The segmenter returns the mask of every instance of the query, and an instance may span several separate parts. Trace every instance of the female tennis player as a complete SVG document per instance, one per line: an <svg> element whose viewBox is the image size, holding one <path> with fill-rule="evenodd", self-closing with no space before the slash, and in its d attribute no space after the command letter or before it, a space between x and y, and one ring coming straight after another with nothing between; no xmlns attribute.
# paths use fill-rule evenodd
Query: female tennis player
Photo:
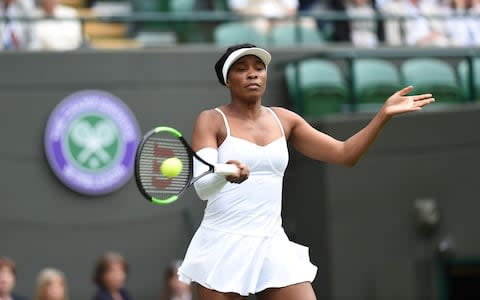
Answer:
<svg viewBox="0 0 480 300"><path fill-rule="evenodd" d="M230 89L231 102L215 109L200 112L193 131L192 148L209 163L232 163L240 169L239 174L227 177L214 174L207 175L195 183L195 188L200 198L208 201L201 224L190 243L183 263L179 269L179 279L187 283L197 282L200 300L230 300L245 299L248 294L255 294L258 300L316 300L311 284L318 269L310 262L308 248L289 241L282 227L281 214L282 180L288 161L287 143L303 154L313 159L353 167L371 145L388 120L394 115L415 111L434 101L431 94L407 96L413 87L407 87L393 94L367 126L345 141L339 141L313 128L302 117L284 108L262 106L262 99L267 83L267 68L272 56L267 51L250 44L231 46L216 63L215 68L220 83ZM193 166L196 174L206 171L207 166L198 163Z"/></svg>

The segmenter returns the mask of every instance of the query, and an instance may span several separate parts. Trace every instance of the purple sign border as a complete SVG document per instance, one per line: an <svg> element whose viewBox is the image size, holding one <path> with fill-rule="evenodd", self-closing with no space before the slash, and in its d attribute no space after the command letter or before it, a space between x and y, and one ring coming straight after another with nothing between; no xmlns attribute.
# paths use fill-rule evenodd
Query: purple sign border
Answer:
<svg viewBox="0 0 480 300"><path fill-rule="evenodd" d="M117 97L105 91L97 90L81 90L68 96L57 105L51 113L46 126L44 138L44 145L46 157L53 172L61 182L74 191L84 195L95 196L105 195L111 193L125 185L130 179L133 173L136 148L140 139L140 129L137 121L133 113L127 105ZM83 101L88 97L96 97L109 102L122 110L126 117L124 121L130 124L123 124L115 122L120 128L127 126L133 126L134 138L130 140L126 141L122 138L124 145L123 157L116 163L121 165L128 171L123 175L114 183L106 186L87 187L78 182L69 179L64 175L65 168L69 163L63 152L62 145L62 138L66 138L64 132L56 139L52 139L52 129L57 125L56 122L62 122L62 114L66 112L69 107L79 102ZM67 117L67 123L71 122L78 114ZM91 176L100 178L102 173ZM114 120L116 116L108 116ZM122 134L122 129L119 133Z"/></svg>

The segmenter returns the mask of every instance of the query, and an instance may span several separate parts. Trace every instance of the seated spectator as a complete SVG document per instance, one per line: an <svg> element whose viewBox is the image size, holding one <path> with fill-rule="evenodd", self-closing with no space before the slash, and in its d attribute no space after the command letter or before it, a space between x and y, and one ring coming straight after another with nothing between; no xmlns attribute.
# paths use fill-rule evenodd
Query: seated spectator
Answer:
<svg viewBox="0 0 480 300"><path fill-rule="evenodd" d="M77 48L81 45L82 39L82 31L80 22L75 18L78 18L76 11L72 8L64 6L59 4L59 0L40 0L39 7L35 12L35 16L50 19L41 20L37 21L32 24L32 37L30 45L30 50L72 50ZM61 20L53 20L50 18L58 18Z"/></svg>
<svg viewBox="0 0 480 300"><path fill-rule="evenodd" d="M133 299L125 287L128 270L128 265L124 257L117 253L112 252L108 252L102 256L95 267L94 276L94 281L98 288L93 300L131 300Z"/></svg>
<svg viewBox="0 0 480 300"><path fill-rule="evenodd" d="M16 279L16 267L14 262L10 259L6 257L0 257L0 300L25 300L25 298L15 294L12 292L15 285Z"/></svg>
<svg viewBox="0 0 480 300"><path fill-rule="evenodd" d="M179 280L178 275L178 269L181 264L181 261L175 261L170 264L166 270L164 280L164 285L161 300L192 300L192 293L190 285L183 282Z"/></svg>
<svg viewBox="0 0 480 300"><path fill-rule="evenodd" d="M5 17L7 20L0 20L0 50L4 49L7 50L20 50L28 48L28 46L30 39L30 26L29 21L15 20L15 18L31 16L33 9L33 0L0 0L0 16Z"/></svg>
<svg viewBox="0 0 480 300"><path fill-rule="evenodd" d="M346 12L350 17L354 17L371 18L371 20L352 20L350 23L350 31L351 41L355 47L375 47L378 43L377 33L376 30L375 11L369 2L369 0L353 0L347 4L347 8Z"/></svg>
<svg viewBox="0 0 480 300"><path fill-rule="evenodd" d="M449 43L444 30L444 22L439 19L428 19L428 15L441 15L441 8L432 1L428 0L400 0L390 2L384 5L383 11L386 15L401 16L409 17L403 21L395 20L391 20L385 21L385 39L388 45L400 45L405 44L411 46L445 46Z"/></svg>
<svg viewBox="0 0 480 300"><path fill-rule="evenodd" d="M450 45L467 47L470 46L476 46L480 45L480 21L474 16L470 15L471 11L473 14L472 2L469 0L451 0L448 6L445 7L446 15L451 17L445 20L445 29Z"/></svg>
<svg viewBox="0 0 480 300"><path fill-rule="evenodd" d="M293 16L297 13L299 4L298 0L229 0L229 6L231 10L239 14L247 16L263 16L264 18L255 19L253 22L254 27L259 31L266 34L269 33L272 27L279 23L291 22L292 21L280 20L272 20L276 18L284 18ZM301 26L315 27L315 21L310 18L303 18L300 20Z"/></svg>
<svg viewBox="0 0 480 300"><path fill-rule="evenodd" d="M36 285L36 291L35 300L68 300L68 295L66 281L64 274L60 271L56 269L50 268L46 268L40 272L37 278Z"/></svg>

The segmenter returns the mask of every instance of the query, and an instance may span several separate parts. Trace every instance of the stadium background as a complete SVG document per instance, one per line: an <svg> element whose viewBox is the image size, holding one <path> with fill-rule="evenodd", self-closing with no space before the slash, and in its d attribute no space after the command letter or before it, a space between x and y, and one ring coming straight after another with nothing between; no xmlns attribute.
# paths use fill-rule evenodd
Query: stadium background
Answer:
<svg viewBox="0 0 480 300"><path fill-rule="evenodd" d="M223 49L212 46L180 46L151 50L105 51L85 50L67 53L0 53L0 83L2 155L0 161L0 177L2 181L2 198L0 202L0 253L14 258L18 264L18 290L29 296L33 294L33 282L38 271L47 265L56 267L66 272L72 299L88 299L94 290L91 278L94 261L106 250L116 250L125 255L132 267L128 285L137 299L157 299L162 288L164 267L172 259L182 256L194 229L201 220L203 203L190 190L184 199L168 207L156 207L141 198L133 181L111 195L93 198L80 195L63 186L50 171L43 151L43 133L49 114L63 98L81 89L101 89L112 93L122 99L134 112L143 131L159 124L171 125L190 136L194 119L199 111L222 104L228 99L228 91L217 83L212 66ZM476 129L480 115L479 105L472 103L444 109L398 117L389 123L375 145L359 164L352 169L313 162L292 151L290 165L285 178L284 223L288 234L293 240L309 246L312 261L320 267L314 285L319 299L436 299L441 296L440 261L436 248L441 239L449 237L454 241L457 258L475 258L480 252L478 213L479 207L477 190L480 143ZM274 61L269 70L269 86L264 105L290 106L281 62L316 53L316 48L272 50ZM318 128L338 138L346 138L366 124L372 115L368 113L327 117L311 121ZM422 236L415 227L414 200L425 197L437 199L441 215L439 229L429 236Z"/></svg>

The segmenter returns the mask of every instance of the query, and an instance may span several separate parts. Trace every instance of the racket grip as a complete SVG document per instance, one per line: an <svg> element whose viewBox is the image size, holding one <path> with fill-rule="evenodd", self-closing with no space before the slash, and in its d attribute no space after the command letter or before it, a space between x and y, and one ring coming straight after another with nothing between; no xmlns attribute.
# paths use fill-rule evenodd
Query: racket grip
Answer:
<svg viewBox="0 0 480 300"><path fill-rule="evenodd" d="M215 164L214 167L214 173L216 174L228 176L231 175L237 175L239 172L239 170L236 165L232 164Z"/></svg>

